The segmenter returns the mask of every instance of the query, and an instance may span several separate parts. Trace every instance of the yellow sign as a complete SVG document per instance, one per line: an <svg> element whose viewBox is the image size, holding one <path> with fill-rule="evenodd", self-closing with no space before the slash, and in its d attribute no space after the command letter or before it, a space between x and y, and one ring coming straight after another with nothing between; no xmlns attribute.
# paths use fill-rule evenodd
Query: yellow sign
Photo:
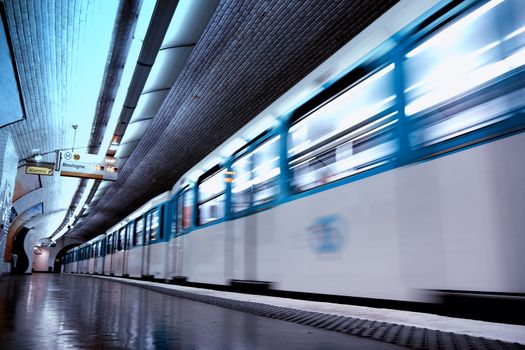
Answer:
<svg viewBox="0 0 525 350"><path fill-rule="evenodd" d="M38 166L28 166L30 165L26 166L26 174L42 175L49 176L53 176L53 172L54 170L53 168Z"/></svg>

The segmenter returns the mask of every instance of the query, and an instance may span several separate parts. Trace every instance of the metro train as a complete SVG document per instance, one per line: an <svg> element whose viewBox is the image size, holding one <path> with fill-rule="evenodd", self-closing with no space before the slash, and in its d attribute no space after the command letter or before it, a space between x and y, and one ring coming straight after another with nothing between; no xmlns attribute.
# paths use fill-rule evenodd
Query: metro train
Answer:
<svg viewBox="0 0 525 350"><path fill-rule="evenodd" d="M236 283L263 283L273 290L324 295L415 302L433 302L439 293L525 297L525 40L525 0L492 0L488 1L443 1L411 20L402 30L391 34L391 40L348 64L346 70L285 114L270 127L243 144L222 161L204 171L194 168L176 182L172 190L151 200L112 229L71 250L65 255L64 272L180 280L197 284L227 286Z"/></svg>

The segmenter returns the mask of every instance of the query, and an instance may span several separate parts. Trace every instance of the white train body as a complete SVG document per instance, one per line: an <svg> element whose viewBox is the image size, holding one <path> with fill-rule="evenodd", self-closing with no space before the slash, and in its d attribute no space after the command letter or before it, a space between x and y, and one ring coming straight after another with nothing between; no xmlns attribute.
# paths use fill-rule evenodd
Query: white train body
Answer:
<svg viewBox="0 0 525 350"><path fill-rule="evenodd" d="M83 265L75 257L79 248L72 249L66 261L65 272L95 273L136 278L174 279L202 285L229 285L236 282L266 283L271 289L294 292L416 302L431 302L436 293L466 293L523 295L525 291L525 214L525 132L525 10L525 3L516 0L468 2L448 9L449 2L419 8L411 19L400 15L406 2L397 5L377 22L388 23L402 38L385 42L386 49L374 55L347 63L342 79L350 79L347 88L332 88L332 82L294 110L291 116L230 153L227 161L205 169L197 165L175 184L173 189L148 203L105 234L110 237L126 226L122 250L103 248L104 254ZM456 27L461 27L468 37L470 21L486 18L497 19L513 10L516 15L509 34L474 52L480 56L505 42L510 43L502 58L484 66L483 76L471 72L450 91L433 86L413 97L411 91L431 82L423 79L408 87L414 68L423 65L414 58ZM375 110L344 132L330 134L316 147L305 146L296 152L292 148L297 139L310 132L308 123L343 97L354 95L389 74L393 75L397 93L383 110ZM278 144L278 157L261 164L270 170L258 176L256 153L273 143ZM247 159L249 186L240 189L243 158ZM371 67L370 72L350 81L354 67ZM225 180L222 189L208 185L217 178ZM336 54L332 66L345 60ZM318 174L328 169L333 172L325 178ZM355 52L361 52L362 39L355 45ZM395 24L395 16L402 17L403 25ZM345 170L335 174L333 169L344 166ZM350 143L351 153L340 147ZM398 79L403 73L406 77L400 86Z"/></svg>

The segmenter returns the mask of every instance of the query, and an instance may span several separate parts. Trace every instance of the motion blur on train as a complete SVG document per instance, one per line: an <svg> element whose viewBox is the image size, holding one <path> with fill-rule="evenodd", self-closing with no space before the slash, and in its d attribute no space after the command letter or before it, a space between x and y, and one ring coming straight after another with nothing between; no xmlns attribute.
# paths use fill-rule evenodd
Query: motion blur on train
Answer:
<svg viewBox="0 0 525 350"><path fill-rule="evenodd" d="M196 166L179 179L171 190L150 201L109 230L68 252L64 259L64 272L184 281L195 284L227 286L241 282L263 283L278 291L414 302L432 302L435 293L468 293L488 295L524 295L525 286L525 0L494 0L490 1L443 1L407 21L403 29L389 34L389 39L354 60L338 59L347 66L340 75L319 87L256 136L231 139L223 145L232 152L205 169ZM389 30L376 23L366 30Z"/></svg>

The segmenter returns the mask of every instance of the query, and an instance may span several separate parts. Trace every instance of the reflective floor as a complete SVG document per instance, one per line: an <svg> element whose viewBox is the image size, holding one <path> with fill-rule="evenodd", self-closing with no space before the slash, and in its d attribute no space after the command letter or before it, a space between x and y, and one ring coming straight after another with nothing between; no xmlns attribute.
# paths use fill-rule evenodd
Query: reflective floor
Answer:
<svg viewBox="0 0 525 350"><path fill-rule="evenodd" d="M31 276L5 276L0 281L0 349L102 349L115 348L144 349L152 348L165 349L399 349L399 347L374 341L240 312L174 297L132 286L85 276L42 274L35 274Z"/></svg>

